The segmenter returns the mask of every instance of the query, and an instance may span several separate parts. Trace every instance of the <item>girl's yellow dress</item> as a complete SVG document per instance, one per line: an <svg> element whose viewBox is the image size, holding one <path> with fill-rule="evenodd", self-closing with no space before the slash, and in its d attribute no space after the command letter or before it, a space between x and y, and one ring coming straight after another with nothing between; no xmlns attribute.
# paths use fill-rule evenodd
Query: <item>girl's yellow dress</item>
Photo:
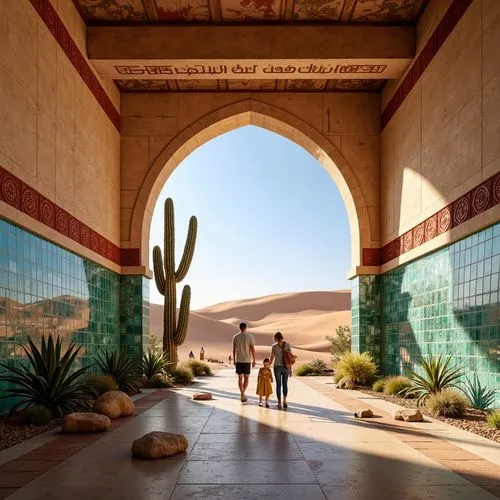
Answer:
<svg viewBox="0 0 500 500"><path fill-rule="evenodd" d="M264 368L260 368L258 375L257 388L256 394L262 397L266 397L272 394L272 385L273 379L271 370L268 368L262 367Z"/></svg>

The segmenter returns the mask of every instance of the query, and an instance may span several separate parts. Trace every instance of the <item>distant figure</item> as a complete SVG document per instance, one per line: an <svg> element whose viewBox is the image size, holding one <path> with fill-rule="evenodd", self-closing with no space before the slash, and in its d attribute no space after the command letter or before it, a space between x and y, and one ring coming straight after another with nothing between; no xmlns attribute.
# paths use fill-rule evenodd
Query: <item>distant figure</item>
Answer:
<svg viewBox="0 0 500 500"><path fill-rule="evenodd" d="M238 376L238 383L241 395L240 399L242 403L246 402L247 398L245 394L249 381L249 376L251 371L251 367L256 367L255 341L253 335L247 333L247 327L246 323L239 323L240 332L233 336L233 357L236 368L236 372Z"/></svg>
<svg viewBox="0 0 500 500"><path fill-rule="evenodd" d="M230 354L228 360L229 358L229 364L233 363L232 362L232 357Z"/></svg>
<svg viewBox="0 0 500 500"><path fill-rule="evenodd" d="M269 409L269 397L272 393L272 386L273 380L272 373L270 367L270 362L269 358L264 358L263 363L264 367L260 368L258 375L257 388L256 392L259 397L259 406L262 407L262 398L265 397L265 407Z"/></svg>
<svg viewBox="0 0 500 500"><path fill-rule="evenodd" d="M196 357L195 356L193 352L194 351L190 351L189 355L189 359L192 360Z"/></svg>
<svg viewBox="0 0 500 500"><path fill-rule="evenodd" d="M205 356L205 352L204 347L201 347L200 354L200 361L204 361Z"/></svg>

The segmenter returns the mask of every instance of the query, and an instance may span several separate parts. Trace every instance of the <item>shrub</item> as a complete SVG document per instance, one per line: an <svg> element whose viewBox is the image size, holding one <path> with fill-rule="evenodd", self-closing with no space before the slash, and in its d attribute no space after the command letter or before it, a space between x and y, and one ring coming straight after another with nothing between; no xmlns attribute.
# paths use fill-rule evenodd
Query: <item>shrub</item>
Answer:
<svg viewBox="0 0 500 500"><path fill-rule="evenodd" d="M488 415L487 420L489 427L496 429L500 429L500 410L496 410L498 411L493 412Z"/></svg>
<svg viewBox="0 0 500 500"><path fill-rule="evenodd" d="M384 390L385 383L385 379L380 379L376 381L375 382L372 387L372 390L376 392L383 392Z"/></svg>
<svg viewBox="0 0 500 500"><path fill-rule="evenodd" d="M371 383L376 375L377 367L373 360L372 356L367 352L361 353L362 354L347 352L342 355L336 365L337 369L345 376L348 376L355 385L365 385Z"/></svg>
<svg viewBox="0 0 500 500"><path fill-rule="evenodd" d="M474 373L474 379L472 382L467 376L465 386L460 388L468 397L473 408L485 411L492 407L494 403L496 391L493 389L488 390L486 386L483 387L480 382L477 373Z"/></svg>
<svg viewBox="0 0 500 500"><path fill-rule="evenodd" d="M451 418L457 418L461 417L465 414L467 406L467 399L463 394L457 391L448 389L432 394L426 399L426 406L433 415Z"/></svg>
<svg viewBox="0 0 500 500"><path fill-rule="evenodd" d="M143 353L142 360L142 370L143 374L148 380L157 375L165 373L168 366L168 361L165 355L161 350L154 349L149 348L146 353Z"/></svg>
<svg viewBox="0 0 500 500"><path fill-rule="evenodd" d="M334 374L333 379L335 384L338 384L343 377L343 374L339 371L338 371Z"/></svg>
<svg viewBox="0 0 500 500"><path fill-rule="evenodd" d="M310 364L306 363L299 366L295 369L295 375L297 376L318 375L322 374L322 370L315 367Z"/></svg>
<svg viewBox="0 0 500 500"><path fill-rule="evenodd" d="M347 325L339 325L336 329L336 336L326 336L325 339L331 343L330 350L332 356L332 360L335 364L345 352L351 352L351 328Z"/></svg>
<svg viewBox="0 0 500 500"><path fill-rule="evenodd" d="M86 378L86 381L90 388L99 396L106 392L118 390L118 385L112 377L108 375L91 375Z"/></svg>
<svg viewBox="0 0 500 500"><path fill-rule="evenodd" d="M310 366L319 370L320 371L326 370L328 368L327 364L323 361L319 359L315 359L309 363Z"/></svg>
<svg viewBox="0 0 500 500"><path fill-rule="evenodd" d="M192 384L194 379L194 375L190 368L184 367L179 367L170 369L169 374L172 378L175 384L188 385Z"/></svg>
<svg viewBox="0 0 500 500"><path fill-rule="evenodd" d="M97 355L97 364L104 375L111 376L116 382L120 390L130 394L137 393L140 388L141 374L137 363L129 357L125 350L108 351L107 349Z"/></svg>
<svg viewBox="0 0 500 500"><path fill-rule="evenodd" d="M393 376L389 377L385 380L383 392L389 395L404 395L406 390L412 387L412 381L406 377L402 376Z"/></svg>
<svg viewBox="0 0 500 500"><path fill-rule="evenodd" d="M455 369L449 366L452 357L450 356L444 361L441 354L438 358L431 356L427 362L422 356L420 362L424 375L422 376L413 371L409 372L413 386L403 391L402 395L405 397L417 397L417 403L419 404L425 401L429 395L435 394L449 388L457 388L455 381L463 375L461 369Z"/></svg>
<svg viewBox="0 0 500 500"><path fill-rule="evenodd" d="M173 386L173 381L171 376L170 375L162 374L156 374L147 381L147 386L151 388L168 388Z"/></svg>
<svg viewBox="0 0 500 500"><path fill-rule="evenodd" d="M52 335L47 338L43 337L40 351L28 336L28 344L21 345L27 357L27 364L13 366L3 363L0 366L8 372L0 376L0 382L15 385L5 389L6 394L1 398L15 396L20 399L13 405L10 413L17 409L35 405L40 405L48 409L53 415L58 416L86 408L91 392L87 384L81 381L81 376L91 367L84 367L72 372L73 365L81 347L71 343L63 354L62 349L62 341L58 335L55 343Z"/></svg>
<svg viewBox="0 0 500 500"><path fill-rule="evenodd" d="M209 364L205 362L193 359L184 364L184 366L191 370L194 376L198 377L201 376L211 376L212 372L211 368Z"/></svg>
<svg viewBox="0 0 500 500"><path fill-rule="evenodd" d="M24 424L37 426L46 425L52 420L52 415L50 411L43 406L39 405L35 405L30 407L26 409L23 416L23 420Z"/></svg>

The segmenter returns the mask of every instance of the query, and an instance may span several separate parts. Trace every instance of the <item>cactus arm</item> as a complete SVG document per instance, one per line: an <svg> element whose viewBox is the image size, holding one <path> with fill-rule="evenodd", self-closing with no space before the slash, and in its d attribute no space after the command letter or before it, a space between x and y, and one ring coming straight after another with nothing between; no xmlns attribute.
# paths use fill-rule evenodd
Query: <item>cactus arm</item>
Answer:
<svg viewBox="0 0 500 500"><path fill-rule="evenodd" d="M166 199L164 209L164 249L165 254L164 256L165 274L167 278L175 275L175 237L174 214L173 202L171 198Z"/></svg>
<svg viewBox="0 0 500 500"><path fill-rule="evenodd" d="M195 216L190 217L188 232L184 249L183 256L179 265L178 269L175 274L176 281L178 282L182 281L185 277L188 271L191 264L194 253L195 246L196 242L197 232L197 220Z"/></svg>
<svg viewBox="0 0 500 500"><path fill-rule="evenodd" d="M177 345L182 345L185 340L186 336L190 310L190 306L191 290L189 285L185 285L183 289L180 306L179 313L178 321L174 336L174 343Z"/></svg>
<svg viewBox="0 0 500 500"><path fill-rule="evenodd" d="M160 294L165 295L165 275L163 267L163 262L161 249L156 245L153 250L153 261L154 275L156 286Z"/></svg>

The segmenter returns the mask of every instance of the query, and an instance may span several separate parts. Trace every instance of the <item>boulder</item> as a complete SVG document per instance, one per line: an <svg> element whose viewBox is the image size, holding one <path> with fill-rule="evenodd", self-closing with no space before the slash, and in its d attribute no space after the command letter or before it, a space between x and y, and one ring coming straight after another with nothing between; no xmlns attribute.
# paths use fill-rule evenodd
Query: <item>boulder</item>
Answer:
<svg viewBox="0 0 500 500"><path fill-rule="evenodd" d="M395 412L393 416L395 420L399 420L409 422L421 422L424 420L422 414L419 409L400 409Z"/></svg>
<svg viewBox="0 0 500 500"><path fill-rule="evenodd" d="M95 402L93 408L94 412L104 415L111 419L132 415L135 410L135 406L133 402L127 394L121 391L108 391L100 396Z"/></svg>
<svg viewBox="0 0 500 500"><path fill-rule="evenodd" d="M62 431L68 433L76 433L99 432L106 431L111 425L110 419L104 415L96 413L75 412L64 416L62 424Z"/></svg>
<svg viewBox="0 0 500 500"><path fill-rule="evenodd" d="M202 392L193 394L192 399L196 401L203 401L212 400L213 398L211 393L209 392Z"/></svg>
<svg viewBox="0 0 500 500"><path fill-rule="evenodd" d="M344 377L338 382L337 387L337 388L342 389L353 389L355 388L355 384L353 382L350 378L351 377Z"/></svg>
<svg viewBox="0 0 500 500"><path fill-rule="evenodd" d="M134 458L155 459L176 455L176 454L185 452L188 446L188 441L183 435L157 431L154 431L147 434L133 442L131 450Z"/></svg>
<svg viewBox="0 0 500 500"><path fill-rule="evenodd" d="M373 417L373 413L371 409L358 409L354 414L355 417L360 418L368 418Z"/></svg>

